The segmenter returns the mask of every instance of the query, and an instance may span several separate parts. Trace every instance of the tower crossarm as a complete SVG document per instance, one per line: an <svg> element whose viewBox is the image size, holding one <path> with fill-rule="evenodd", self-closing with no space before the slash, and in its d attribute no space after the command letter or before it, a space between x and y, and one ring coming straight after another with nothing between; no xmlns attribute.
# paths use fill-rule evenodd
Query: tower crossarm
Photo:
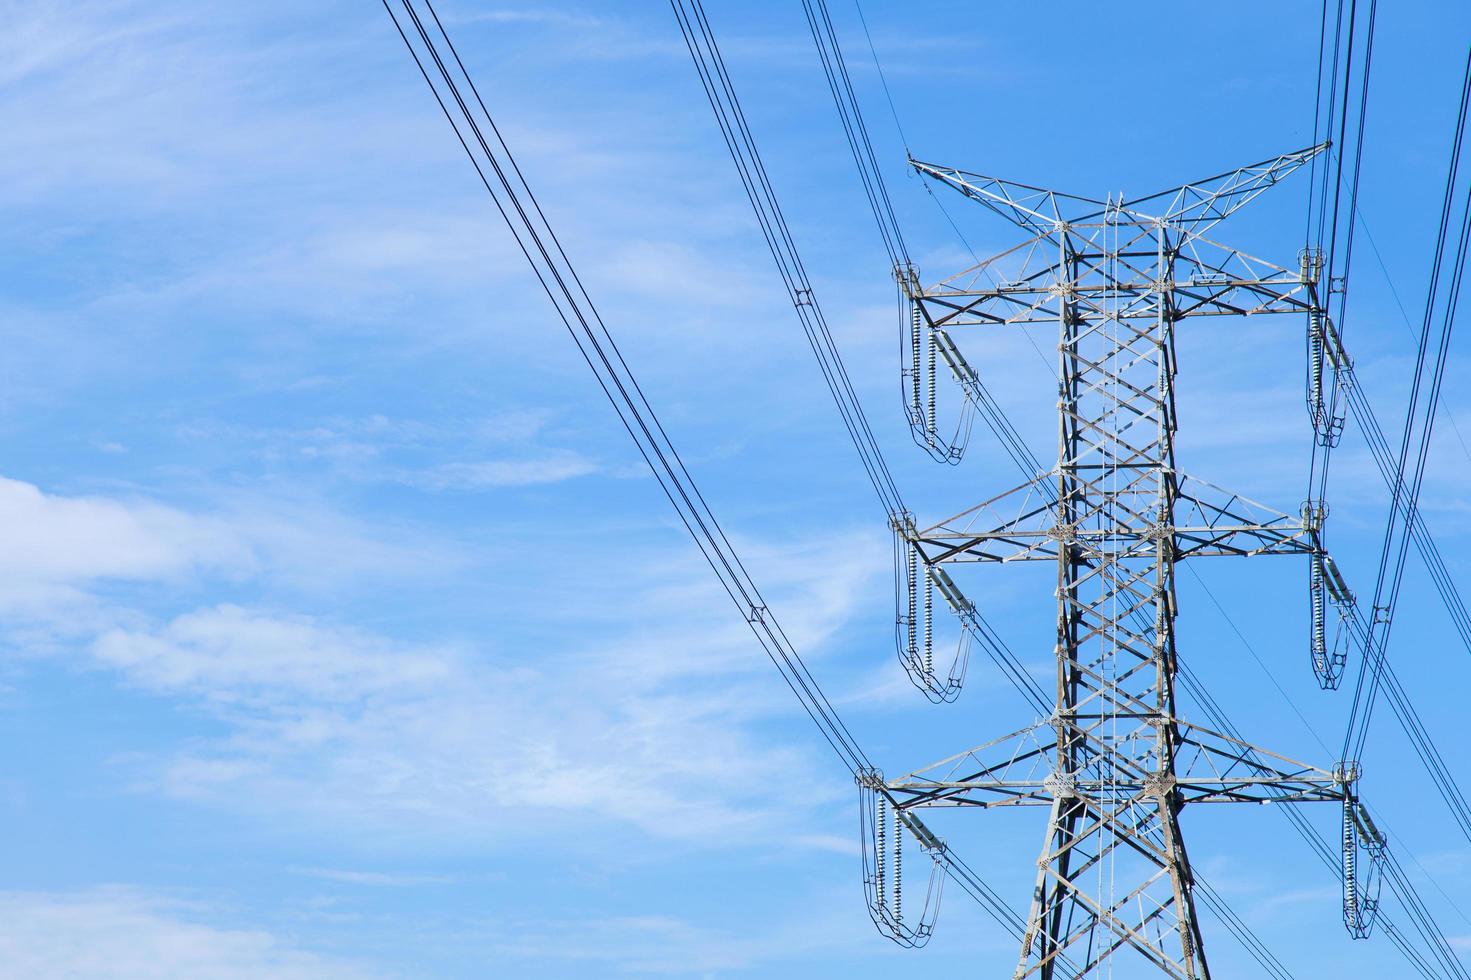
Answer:
<svg viewBox="0 0 1471 980"><path fill-rule="evenodd" d="M1201 233L1233 214L1275 184L1328 149L1331 143L1325 142L1117 204L909 158L909 165L922 175L951 188L1018 225L1043 236L1054 232L1060 224L1088 222L1104 215L1112 208L1131 216L1159 221Z"/></svg>
<svg viewBox="0 0 1471 980"><path fill-rule="evenodd" d="M1049 806L1059 799L1084 799L1114 805L1168 795L1177 805L1226 802L1263 803L1343 802L1351 791L1351 779L1341 773L1320 769L1216 732L1175 719L1150 718L1154 725L1174 724L1179 736L1174 748L1174 772L1149 767L1149 751L1133 755L1116 751L1127 743L1119 739L1106 746L1098 741L1093 717L1083 713L1066 724L1048 721L948 758L886 783L900 808ZM1059 739L1071 739L1082 764L1068 772L1051 767ZM1142 728L1133 740L1143 743L1149 737ZM1125 712L1108 716L1138 717Z"/></svg>
<svg viewBox="0 0 1471 980"><path fill-rule="evenodd" d="M1180 475L1176 488L1175 523L1164 525L1146 510L1128 515L1132 520L1101 526L1059 521L1057 508L1041 491L1057 476L1050 473L929 527L905 531L927 565L970 562L1056 561L1061 548L1072 547L1082 561L1102 561L1107 556L1152 549L1161 538L1169 542L1175 558L1220 556L1307 555L1318 549L1316 523L1274 511L1262 504L1194 477ZM992 519L981 532L973 528L988 517ZM1115 510L1123 510L1130 504L1115 499Z"/></svg>
<svg viewBox="0 0 1471 980"><path fill-rule="evenodd" d="M1141 315L1164 295L1174 319L1204 316L1250 316L1281 313L1309 313L1319 308L1317 269L1310 262L1291 270L1187 232L1173 248L1173 276L1164 282L1144 263L1158 258L1155 250L1140 248L1135 255L1127 247L1110 253L1089 251L1085 246L1071 252L1068 262L1036 265L1036 238L956 276L911 292L929 329L944 330L962 326L1056 324L1065 313L1081 319ZM1122 276L1106 279L1097 275L1097 264L1112 259ZM1063 234L1077 237L1098 226L1069 226ZM1140 269L1128 269L1132 259L1141 260ZM1141 235L1155 230L1144 224Z"/></svg>
<svg viewBox="0 0 1471 980"><path fill-rule="evenodd" d="M1183 236L1174 259L1174 275L1169 286L1176 319L1200 316L1248 316L1276 313L1309 313L1320 308L1316 265L1306 255L1297 269L1289 269L1258 258L1242 250L1218 243L1191 232Z"/></svg>
<svg viewBox="0 0 1471 980"><path fill-rule="evenodd" d="M910 157L908 162L916 171L957 191L1017 225L1042 236L1050 236L1058 225L1067 220L1069 214L1093 214L1106 205L1104 201L920 161Z"/></svg>
<svg viewBox="0 0 1471 980"><path fill-rule="evenodd" d="M1318 526L1311 518L1293 517L1276 511L1247 497L1223 489L1198 478L1182 475L1177 485L1174 545L1176 559L1198 556L1304 555L1313 553L1318 546Z"/></svg>
<svg viewBox="0 0 1471 980"><path fill-rule="evenodd" d="M1131 210L1147 210L1158 214L1165 220L1177 225L1191 225L1200 232L1223 220L1249 203L1266 190L1328 149L1332 143L1326 142L1279 155L1262 161L1125 202L1123 208Z"/></svg>

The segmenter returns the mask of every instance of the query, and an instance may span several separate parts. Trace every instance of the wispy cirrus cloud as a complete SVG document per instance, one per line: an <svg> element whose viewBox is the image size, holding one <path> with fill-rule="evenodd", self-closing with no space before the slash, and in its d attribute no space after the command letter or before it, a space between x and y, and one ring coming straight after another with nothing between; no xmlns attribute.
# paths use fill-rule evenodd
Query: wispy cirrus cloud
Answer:
<svg viewBox="0 0 1471 980"><path fill-rule="evenodd" d="M453 570L466 560L453 543L354 520L314 502L224 493L208 508L189 509L160 502L144 495L62 494L46 491L32 483L0 477L0 530L9 544L0 557L0 581L6 585L0 607L10 615L9 628L38 624L61 634L105 627L135 614L109 593L117 583L199 589L211 583L241 584L265 580L277 587L313 592L367 578L439 574Z"/></svg>
<svg viewBox="0 0 1471 980"><path fill-rule="evenodd" d="M810 752L758 737L753 723L787 706L766 683L754 658L732 658L744 639L712 596L673 625L602 645L592 640L578 650L550 649L511 661L493 647L432 648L398 642L326 622L228 606L196 610L154 627L110 630L91 645L96 662L156 694L199 706L227 725L227 734L134 767L141 786L210 806L295 812L299 819L349 829L416 828L454 834L470 832L482 841L523 838L541 825L620 822L656 836L714 843L733 833L774 843L793 816L775 812L768 775L780 770L804 790L784 794L783 806L806 809L833 797ZM720 780L707 778L714 759L720 759Z"/></svg>
<svg viewBox="0 0 1471 980"><path fill-rule="evenodd" d="M294 873L313 878L350 885L401 888L443 885L455 882L456 876L437 874L412 874L346 869L312 867L292 869Z"/></svg>
<svg viewBox="0 0 1471 980"><path fill-rule="evenodd" d="M137 789L245 813L295 813L302 822L367 830L392 826L510 840L548 824L617 821L651 835L712 843L738 833L747 841L790 839L791 812L828 804L837 793L810 750L757 734L760 720L791 710L725 599L699 572L698 557L685 551L584 559L560 589L533 593L519 611L529 622L557 619L574 632L556 644L530 650L489 637L405 640L326 615L313 615L270 604L213 603L161 615L106 599L101 586L115 577L164 586L187 573L237 582L337 570L317 552L351 546L310 528L292 545L262 533L261 522L97 495L70 498L15 481L0 482L0 529L21 546L6 560L15 575L36 568L71 590L71 603L39 603L30 615L62 635L56 651L79 648L91 666L111 673L127 686L215 720L218 734L120 763ZM832 540L744 548L767 582L771 599L802 611L788 620L788 633L810 654L820 655L883 566L881 547L835 571L830 565ZM566 603L589 584L615 576L632 586L635 601ZM779 814L769 782L773 771L786 772L799 791L784 791ZM717 758L722 778L707 778ZM801 847L832 847L813 838Z"/></svg>
<svg viewBox="0 0 1471 980"><path fill-rule="evenodd" d="M599 466L591 460L575 452L563 452L522 459L497 459L443 464L425 471L405 473L401 478L409 484L433 490L473 490L489 488L529 486L556 483L598 472Z"/></svg>
<svg viewBox="0 0 1471 980"><path fill-rule="evenodd" d="M196 694L233 703L256 703L288 708L294 700L327 704L358 701L392 691L404 697L416 697L426 688L443 682L453 668L448 657L396 646L367 632L346 627L326 628L305 617L269 616L228 604L182 614L153 632L113 628L98 637L91 648L98 661L155 691Z"/></svg>
<svg viewBox="0 0 1471 980"><path fill-rule="evenodd" d="M244 980L270 976L274 980L368 980L388 975L340 957L320 954L303 949L264 929L221 924L217 913L195 904L132 889L97 888L73 892L0 892L0 977L27 980L34 978L107 978L111 980L159 980L171 977L188 977L192 980Z"/></svg>
<svg viewBox="0 0 1471 980"><path fill-rule="evenodd" d="M606 468L587 454L556 445L573 437L551 429L559 415L546 409L522 408L477 418L435 421L394 418L382 415L331 418L303 428L273 429L202 423L181 426L177 434L191 443L228 441L245 448L266 464L293 467L327 467L335 477L368 483L393 483L431 491L471 491L550 484L602 472Z"/></svg>
<svg viewBox="0 0 1471 980"><path fill-rule="evenodd" d="M447 23L471 24L476 23L545 25L558 27L595 28L607 23L604 19L588 14L524 7L520 8L505 8L453 14L444 18Z"/></svg>

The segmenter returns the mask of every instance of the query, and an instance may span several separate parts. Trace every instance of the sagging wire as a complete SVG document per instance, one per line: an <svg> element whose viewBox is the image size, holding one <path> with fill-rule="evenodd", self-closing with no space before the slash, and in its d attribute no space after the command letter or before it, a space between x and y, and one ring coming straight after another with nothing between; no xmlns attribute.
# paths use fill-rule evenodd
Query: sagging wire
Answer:
<svg viewBox="0 0 1471 980"><path fill-rule="evenodd" d="M1418 507L1411 509L1398 469L1396 458L1348 357L1345 355L1344 385L1349 409L1365 439L1377 468L1398 505L1399 517L1421 556L1464 647L1471 653L1471 616ZM1455 780L1391 665L1381 656L1375 656L1371 638L1372 624L1358 609L1350 594L1348 631L1365 656L1376 661L1370 668L1380 673L1389 702L1411 744L1463 834L1471 840L1471 806Z"/></svg>
<svg viewBox="0 0 1471 980"><path fill-rule="evenodd" d="M1382 907L1376 908L1373 921L1391 941L1420 976L1434 980L1448 976L1456 980L1471 980L1471 976L1460 963L1440 927L1407 877L1385 874L1383 880L1395 894L1414 927L1429 948L1438 968L1416 948ZM1273 807L1285 817L1310 849L1346 889L1342 847L1336 848L1327 843L1295 806ZM1178 676L1180 683L1219 731L1240 742L1246 740L1204 684L1187 664L1180 663ZM1246 748L1243 759L1252 765L1265 765L1254 749ZM1394 866L1394 853L1387 846L1380 851L1386 868ZM1378 824L1387 842L1389 837L1382 824Z"/></svg>
<svg viewBox="0 0 1471 980"><path fill-rule="evenodd" d="M902 500L857 396L780 207L702 5L672 0L671 6L730 155L768 247L793 304L836 406L886 513L891 514L903 509Z"/></svg>
<svg viewBox="0 0 1471 980"><path fill-rule="evenodd" d="M1361 730L1352 749L1344 749L1342 766L1357 769L1375 693L1381 685L1413 748L1463 833L1471 840L1471 809L1410 699L1383 655L1406 548L1413 540L1464 643L1471 651L1471 618L1418 511L1418 486L1406 489L1404 465L1414 409L1413 396L1398 464L1392 464L1389 446L1356 377L1353 363L1344 350L1340 333L1354 240L1375 13L1371 4L1364 47L1365 61L1360 89L1352 182L1347 208L1340 205L1350 72L1345 71L1336 179L1333 183L1332 229L1328 239L1328 301L1310 312L1308 351L1308 405L1315 433L1316 500L1310 499L1304 510L1317 509L1309 589L1313 605L1312 650L1315 672L1333 688L1346 662L1344 639L1351 634L1363 651L1350 731L1363 705ZM1345 405L1365 434L1374 460L1391 491L1391 522L1385 537L1399 536L1389 602L1383 604L1384 553L1372 618L1365 622L1320 540L1329 454L1341 437ZM1356 939L1368 935L1378 914L1377 878L1382 868L1394 866L1383 837L1356 798L1345 798L1342 862L1345 926ZM1324 593L1329 591L1339 612L1340 631L1331 653L1325 648L1323 615ZM1417 929L1442 962L1455 964L1454 956L1439 929L1416 919ZM1406 908L1425 908L1403 875L1393 884ZM1347 223L1342 274L1335 274L1340 210ZM1317 248L1304 249L1304 267L1323 262L1323 233L1320 219ZM1448 184L1435 265L1438 274L1445 235L1446 209L1455 179L1453 172ZM1413 389L1417 393L1423 380L1424 330ZM1417 455L1417 471L1423 475L1423 457L1428 451L1428 434L1424 432ZM1361 851L1368 859L1367 881L1358 881ZM1349 9L1350 63L1354 42L1355 10ZM1410 956L1402 937L1388 929L1392 939ZM1371 673L1370 695L1364 696L1364 672ZM1330 305L1339 296L1339 314L1336 323ZM1428 300L1426 329L1435 297ZM1319 199L1328 200L1326 178ZM1453 149L1452 170L1461 150ZM1446 314L1453 315L1454 299ZM1320 274L1310 276L1316 286Z"/></svg>
<svg viewBox="0 0 1471 980"><path fill-rule="evenodd" d="M1471 654L1471 615L1420 510L1402 515L1409 525L1409 532L1465 650ZM1343 384L1348 408L1365 439L1376 467L1388 488L1392 491L1396 480L1393 452L1350 358L1343 352ZM1415 332L1403 303L1366 222L1360 215L1360 222L1399 310L1406 329ZM1455 417L1447 416L1454 426Z"/></svg>
<svg viewBox="0 0 1471 980"><path fill-rule="evenodd" d="M1336 690L1346 667L1345 645L1339 640L1330 645L1326 638L1325 586L1329 583L1323 532L1330 458L1343 433L1346 377L1352 366L1342 349L1341 335L1346 315L1347 289L1351 269L1377 17L1377 0L1370 0L1365 29L1359 30L1358 0L1351 0L1346 19L1343 0L1335 5L1332 58L1328 54L1328 6L1325 0L1322 10L1317 82L1314 101L1314 143L1334 140L1337 148L1324 163L1320 181L1317 157L1312 162L1305 246L1301 254L1301 278L1310 299L1306 336L1306 401L1314 436L1303 516L1313 519L1309 574L1311 663L1320 687ZM1344 164L1355 85L1358 94L1347 208L1343 206ZM1362 68L1355 74L1355 55L1362 49ZM1342 623L1345 603L1335 598ZM1340 219L1347 230L1340 236ZM1339 264L1340 241L1344 257Z"/></svg>
<svg viewBox="0 0 1471 980"><path fill-rule="evenodd" d="M398 0L401 15L387 0L382 4L469 159L578 349L685 527L778 671L847 770L856 778L875 771L756 589L647 401L524 178L430 2L422 0L429 17L421 16L413 0ZM904 826L927 841L933 859L970 894L978 896L983 907L1005 927L1014 925L996 895L913 815L906 815ZM450 56L440 53L434 34L443 39ZM885 787L878 790L892 806L895 802Z"/></svg>
<svg viewBox="0 0 1471 980"><path fill-rule="evenodd" d="M865 897L870 916L879 933L905 948L919 948L927 944L933 933L945 879L943 857L946 851L945 845L886 794L882 772L871 770L859 775L860 811L860 831ZM905 893L903 857L906 846L919 848L932 861L923 894L923 904L906 918L903 906Z"/></svg>
<svg viewBox="0 0 1471 980"><path fill-rule="evenodd" d="M1380 685L1394 613L1403 578L1404 566L1411 536L1409 516L1417 511L1445 369L1471 237L1471 180L1467 185L1449 268L1445 262L1446 247L1451 238L1451 221L1460 180L1460 167L1471 97L1471 48L1468 52L1454 136L1414 372L1384 534L1364 658L1361 663L1342 754L1344 761L1360 758ZM1431 345L1434 322L1439 310L1440 324L1432 358ZM1448 284L1442 296L1442 276L1449 272ZM1411 444L1416 448L1411 461Z"/></svg>
<svg viewBox="0 0 1471 980"><path fill-rule="evenodd" d="M749 579L637 385L550 228L432 7L425 1L432 20L451 51L459 75L466 81L500 152L494 152L448 66L410 0L400 0L407 21L427 52L423 58L387 0L382 1L394 25L497 207L579 349L681 520L786 681L840 759L856 775L874 771L789 643ZM947 874L1004 926L1019 935L1026 925L960 857L940 843L939 852ZM431 76L427 62L431 60L442 81L438 85ZM461 114L459 123L449 103L453 101Z"/></svg>
<svg viewBox="0 0 1471 980"><path fill-rule="evenodd" d="M384 6L420 72L546 294L631 438L708 564L791 689L850 773L869 765L866 758L782 630L721 529L627 365L565 253L428 0L423 4L430 17L422 17L412 0L399 0L401 15L385 0ZM448 48L449 59L441 53L427 24L431 23Z"/></svg>
<svg viewBox="0 0 1471 980"><path fill-rule="evenodd" d="M671 0L671 5L705 93L763 235L854 446L893 528L913 524L852 384L770 180L704 7L698 0ZM936 670L932 657L901 658L912 681L930 700L953 701L959 692L971 637L979 638L987 651L1012 681L1024 671L993 629L950 583L947 601L961 618L963 634L949 671ZM931 348L929 360L964 365L957 350ZM947 583L949 577L915 551L928 576ZM903 244L895 222L890 240ZM878 215L893 213L880 202ZM926 426L933 415L926 410Z"/></svg>
<svg viewBox="0 0 1471 980"><path fill-rule="evenodd" d="M921 561L921 551L914 543L918 534L912 515L905 512L892 522L895 590L895 640L899 660L914 684L934 703L953 702L962 690L975 635L989 631L980 624L974 607L961 593L941 566ZM942 677L935 666L935 598L936 592L962 624L954 652Z"/></svg>
<svg viewBox="0 0 1471 980"><path fill-rule="evenodd" d="M1447 566L1436 541L1426 525L1420 511L1407 512L1401 501L1401 518L1409 524L1409 533L1425 564L1440 597L1467 652L1471 654L1471 615ZM1350 367L1345 384L1348 406L1356 424L1364 435L1372 457L1388 489L1393 490L1396 480L1393 452L1361 383Z"/></svg>
<svg viewBox="0 0 1471 980"><path fill-rule="evenodd" d="M968 446L975 406L969 396L963 399L952 436L942 437L936 407L938 380L936 374L935 342L929 329L916 332L920 324L912 302L918 282L918 270L908 250L853 84L826 0L803 0L803 7L824 74L847 143L899 289L901 313L901 389L904 395L905 415L914 441L937 461L953 465L959 462ZM885 78L884 84L897 125L902 133Z"/></svg>

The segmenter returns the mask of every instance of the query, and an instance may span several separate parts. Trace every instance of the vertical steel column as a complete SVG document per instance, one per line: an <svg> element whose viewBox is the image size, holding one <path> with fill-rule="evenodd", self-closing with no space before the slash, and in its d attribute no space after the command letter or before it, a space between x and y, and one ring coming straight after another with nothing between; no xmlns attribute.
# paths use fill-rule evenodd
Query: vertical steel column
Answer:
<svg viewBox="0 0 1471 980"><path fill-rule="evenodd" d="M1053 978L1062 956L1086 962L1127 944L1142 950L1172 976L1207 978L1187 856L1178 827L1179 806L1174 789L1174 580L1173 255L1163 222L1153 229L1153 286L1144 304L1135 289L1121 288L1116 273L1119 214L1109 208L1102 238L1074 253L1067 225L1059 226L1060 393L1058 542L1057 753L1054 803L1016 978ZM1086 774L1103 779L1105 790L1089 794L1075 786ZM1115 785L1141 776L1144 790L1132 798ZM1174 943L1154 942L1151 934L1174 933ZM1084 547L1078 529L1091 532ZM1133 627L1125 621L1147 612Z"/></svg>

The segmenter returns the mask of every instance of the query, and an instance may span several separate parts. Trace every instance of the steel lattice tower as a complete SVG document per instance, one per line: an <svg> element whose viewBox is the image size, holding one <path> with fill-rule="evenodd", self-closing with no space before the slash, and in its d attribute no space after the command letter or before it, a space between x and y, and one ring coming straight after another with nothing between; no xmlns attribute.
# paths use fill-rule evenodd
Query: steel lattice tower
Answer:
<svg viewBox="0 0 1471 980"><path fill-rule="evenodd" d="M875 783L907 823L924 807L1046 806L1051 812L1015 978L1077 977L1116 969L1182 978L1209 977L1179 815L1186 803L1339 801L1351 819L1355 766L1315 769L1180 719L1176 697L1176 563L1204 556L1307 555L1316 589L1322 577L1321 507L1311 502L1294 518L1180 473L1175 464L1175 330L1186 318L1298 313L1322 336L1321 257L1304 251L1296 269L1273 265L1205 237L1216 225L1324 149L1321 145L1144 198L1093 200L913 161L917 171L1006 217L1030 237L1016 247L928 288L909 269L899 271L916 322L962 384L975 376L956 341L965 331L1054 322L1058 330L1058 457L1054 470L931 527L906 522L897 530L917 561L927 598L935 587L962 618L971 609L945 565L1051 560L1057 567L1055 710L1038 724L894 780ZM877 905L886 905L881 851Z"/></svg>

